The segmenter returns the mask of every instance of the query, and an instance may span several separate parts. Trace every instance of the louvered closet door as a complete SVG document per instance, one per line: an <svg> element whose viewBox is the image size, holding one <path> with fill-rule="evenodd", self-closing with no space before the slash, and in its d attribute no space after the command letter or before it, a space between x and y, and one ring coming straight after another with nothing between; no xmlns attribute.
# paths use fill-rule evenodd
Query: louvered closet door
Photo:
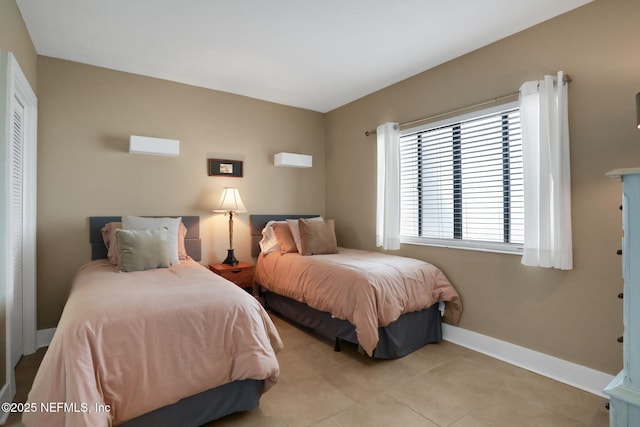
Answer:
<svg viewBox="0 0 640 427"><path fill-rule="evenodd" d="M14 296L11 329L11 360L14 368L23 353L23 337L22 333L23 313L23 240L24 192L23 188L24 178L24 156L25 134L24 130L25 108L18 98L15 98L14 109L12 113L13 119L11 126L11 143L9 167L10 195L9 220L10 228L9 233L11 253L10 260L13 271L13 291Z"/></svg>

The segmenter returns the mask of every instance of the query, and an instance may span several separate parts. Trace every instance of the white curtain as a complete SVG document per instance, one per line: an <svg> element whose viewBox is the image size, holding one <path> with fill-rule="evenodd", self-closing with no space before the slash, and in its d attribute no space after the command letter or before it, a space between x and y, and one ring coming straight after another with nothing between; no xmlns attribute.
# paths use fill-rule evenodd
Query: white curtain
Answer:
<svg viewBox="0 0 640 427"><path fill-rule="evenodd" d="M377 189L376 246L381 247L386 250L400 250L400 177L399 154L399 123L384 123L377 128Z"/></svg>
<svg viewBox="0 0 640 427"><path fill-rule="evenodd" d="M562 72L558 72L557 76L545 76L543 80L524 83L520 89L520 105L524 169L525 220L522 265L536 266L566 270L572 269L571 197L568 119L567 86Z"/></svg>

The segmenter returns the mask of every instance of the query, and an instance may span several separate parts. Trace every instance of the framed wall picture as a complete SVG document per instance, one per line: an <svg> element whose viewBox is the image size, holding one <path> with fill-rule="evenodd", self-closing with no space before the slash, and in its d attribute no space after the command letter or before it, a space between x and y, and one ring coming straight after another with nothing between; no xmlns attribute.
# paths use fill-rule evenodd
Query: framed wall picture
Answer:
<svg viewBox="0 0 640 427"><path fill-rule="evenodd" d="M243 161L234 160L212 159L208 159L207 166L209 176L219 176L242 177L243 175Z"/></svg>

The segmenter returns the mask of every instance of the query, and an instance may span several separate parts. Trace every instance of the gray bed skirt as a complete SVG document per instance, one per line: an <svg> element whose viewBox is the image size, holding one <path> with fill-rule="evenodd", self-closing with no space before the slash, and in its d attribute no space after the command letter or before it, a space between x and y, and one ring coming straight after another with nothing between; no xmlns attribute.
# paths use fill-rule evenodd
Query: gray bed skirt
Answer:
<svg viewBox="0 0 640 427"><path fill-rule="evenodd" d="M196 427L236 412L252 410L258 407L260 398L264 390L264 380L245 379L232 382L183 399L175 403L150 412L119 425L121 427Z"/></svg>
<svg viewBox="0 0 640 427"><path fill-rule="evenodd" d="M379 340L373 354L373 358L384 359L394 359L402 357L420 348L429 343L435 343L442 340L441 314L437 303L426 309L402 315L399 319L385 327L378 328ZM356 344L358 343L355 328L350 322L332 317L330 313L318 311L304 304L286 297L265 290L262 295L266 308L280 314L300 325L310 329L319 335L332 340L336 338Z"/></svg>

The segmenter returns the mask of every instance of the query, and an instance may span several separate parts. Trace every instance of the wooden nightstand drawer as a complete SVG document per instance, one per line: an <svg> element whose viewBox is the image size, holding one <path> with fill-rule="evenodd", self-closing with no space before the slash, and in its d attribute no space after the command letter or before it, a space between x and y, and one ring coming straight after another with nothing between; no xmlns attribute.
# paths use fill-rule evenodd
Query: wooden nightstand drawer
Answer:
<svg viewBox="0 0 640 427"><path fill-rule="evenodd" d="M229 280L242 287L251 287L253 283L253 268L247 270L232 270L221 272L220 275L225 278Z"/></svg>
<svg viewBox="0 0 640 427"><path fill-rule="evenodd" d="M223 264L213 264L209 265L210 270L243 288L253 288L254 268L252 264L244 262L239 262L236 266L232 266Z"/></svg>

